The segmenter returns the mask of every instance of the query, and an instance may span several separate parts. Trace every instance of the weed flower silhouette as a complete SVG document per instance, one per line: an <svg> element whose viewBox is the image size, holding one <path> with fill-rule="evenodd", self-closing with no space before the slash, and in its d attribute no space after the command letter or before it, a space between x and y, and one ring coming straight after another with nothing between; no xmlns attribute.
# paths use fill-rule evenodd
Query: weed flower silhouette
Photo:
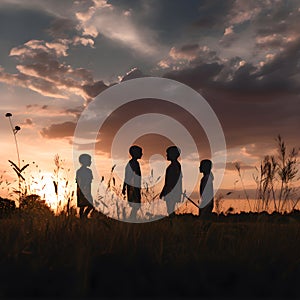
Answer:
<svg viewBox="0 0 300 300"><path fill-rule="evenodd" d="M16 135L21 129L21 127L19 126L13 126L12 119L12 113L9 112L4 115L9 119L10 126L13 134L16 147L17 157L18 162L17 164L12 161L13 160L8 160L11 165L13 169L16 173L18 177L18 190L16 191L15 192L19 194L19 203L21 199L21 197L26 195L26 189L22 196L21 193L22 195L21 181L25 182L25 179L22 174L22 172L30 165L28 164L24 165L21 169L20 162L20 160L19 149Z"/></svg>
<svg viewBox="0 0 300 300"><path fill-rule="evenodd" d="M5 118L6 116L9 120L10 125L13 133L15 142L17 155L18 161L18 166L20 169L20 160L18 144L17 140L16 135L21 129L21 127L19 126L13 126L12 119L12 113L9 112L5 114Z"/></svg>

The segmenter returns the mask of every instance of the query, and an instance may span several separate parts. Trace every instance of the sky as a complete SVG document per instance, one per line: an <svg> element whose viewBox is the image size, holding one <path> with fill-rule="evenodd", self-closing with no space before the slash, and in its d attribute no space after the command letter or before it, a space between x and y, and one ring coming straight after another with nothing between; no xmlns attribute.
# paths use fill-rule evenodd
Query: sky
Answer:
<svg viewBox="0 0 300 300"><path fill-rule="evenodd" d="M74 172L78 166L73 160L74 140L74 131L82 112L104 92L117 85L136 78L155 77L170 79L184 84L201 94L213 110L221 125L226 142L227 164L220 188L232 189L242 185L233 164L240 161L244 184L248 190L256 187L252 176L265 154L276 154L276 136L280 134L288 146L299 148L300 106L300 35L299 31L300 3L295 0L263 0L257 1L235 0L172 1L160 0L86 0L82 1L38 0L0 0L0 66L1 116L0 121L1 149L0 174L10 182L16 179L8 160L17 161L14 139L6 113L12 113L12 123L22 128L16 135L20 151L21 165L29 163L27 170L29 178L36 171L35 178L46 176L51 177L55 168L54 156L59 153L64 169L61 176L74 180ZM97 157L93 157L99 174L107 177L112 166L109 160L112 141L120 128L131 119L146 113L157 113L166 114L180 122L196 142L200 158L192 151L185 151L181 157L196 171L190 175L198 180L199 159L211 158L208 140L203 130L184 109L160 102L156 99L144 99L137 103L129 103L108 116L97 142ZM141 162L145 175L149 175L149 159L158 157L153 166L165 156L165 149L171 142L169 138L155 132L167 123L153 125L153 134L136 137L136 141L144 147L144 156ZM0 186L4 194L6 182L2 182ZM121 181L123 165L118 166ZM213 171L218 174L218 164L214 165ZM128 159L127 148L123 153ZM167 165L163 162L162 169Z"/></svg>

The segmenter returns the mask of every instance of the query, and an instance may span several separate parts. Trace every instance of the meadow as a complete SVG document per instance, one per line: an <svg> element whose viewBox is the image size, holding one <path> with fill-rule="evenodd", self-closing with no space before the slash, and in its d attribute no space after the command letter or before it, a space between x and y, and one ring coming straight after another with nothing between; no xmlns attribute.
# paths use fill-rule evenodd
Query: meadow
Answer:
<svg viewBox="0 0 300 300"><path fill-rule="evenodd" d="M288 154L285 144L279 135L277 139L278 157L266 155L261 162L258 174L254 179L257 185L256 204L256 211L236 214L230 209L222 211L222 202L226 196L220 195L215 198L214 211L208 219L185 213L147 223L128 223L109 218L98 210L93 211L89 219L79 219L75 203L74 191L70 186L62 161L57 154L54 158L54 171L50 181L54 186L53 203L59 204L57 209L52 209L42 196L32 194L32 184L36 182L41 186L40 193L48 194L41 182L44 175L35 176L25 174L31 166L38 167L35 163L27 164L20 159L16 135L20 128L11 124L12 113L7 113L15 139L18 162L9 161L17 179L14 187L1 174L0 179L0 188L9 190L11 195L16 197L17 207L15 201L0 198L0 298L33 297L105 298L109 297L132 298L259 298L294 298L299 294L298 281L300 274L300 212L296 209L300 199L294 184L298 170L297 152L294 148ZM120 194L120 189L115 180L113 166L104 190L104 194L99 194L95 203L108 205L114 194ZM156 192L146 185L144 198L150 203L156 196ZM244 188L240 163L235 166ZM243 188L245 199L251 207L247 190ZM272 214L265 212L272 206Z"/></svg>
<svg viewBox="0 0 300 300"><path fill-rule="evenodd" d="M0 254L1 262L0 297L115 297L128 298L161 297L166 298L183 297L222 298L275 297L290 298L295 297L299 294L298 281L300 274L300 215L299 210L289 214L246 213L227 215L213 213L210 219L205 220L193 215L177 215L173 218L166 218L150 223L135 224L116 221L96 211L86 220L82 220L77 217L75 209L71 208L68 213L64 211L56 216L45 204L35 200L2 215L0 221L0 233L1 241Z"/></svg>

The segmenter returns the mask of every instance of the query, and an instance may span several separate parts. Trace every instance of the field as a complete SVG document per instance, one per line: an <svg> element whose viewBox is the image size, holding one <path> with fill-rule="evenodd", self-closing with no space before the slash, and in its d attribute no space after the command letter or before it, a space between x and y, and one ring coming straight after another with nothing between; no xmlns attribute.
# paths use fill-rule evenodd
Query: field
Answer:
<svg viewBox="0 0 300 300"><path fill-rule="evenodd" d="M111 219L95 211L89 220L79 220L74 209L56 216L42 203L15 210L10 215L2 215L0 222L0 254L1 262L0 297L86 297L158 298L249 298L292 298L298 295L298 281L300 277L300 213L297 211L287 215L256 213L223 216L215 214L208 221L192 215L178 215L173 218L165 218L155 222L139 224L124 223Z"/></svg>

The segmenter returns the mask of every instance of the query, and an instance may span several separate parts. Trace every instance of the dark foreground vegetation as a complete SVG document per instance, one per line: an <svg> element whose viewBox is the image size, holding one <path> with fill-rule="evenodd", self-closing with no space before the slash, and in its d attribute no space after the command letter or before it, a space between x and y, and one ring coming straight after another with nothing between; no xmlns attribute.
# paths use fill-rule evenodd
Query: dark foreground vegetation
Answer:
<svg viewBox="0 0 300 300"><path fill-rule="evenodd" d="M252 298L288 298L297 297L299 293L300 265L300 212L295 212L289 215L267 214L214 215L211 220L203 220L191 215L180 215L170 219L166 218L152 223L134 224L119 222L96 212L87 220L79 220L74 209L55 217L44 204L27 205L1 215L0 222L0 298L19 297L82 297L109 297L130 298L134 297L185 298Z"/></svg>

